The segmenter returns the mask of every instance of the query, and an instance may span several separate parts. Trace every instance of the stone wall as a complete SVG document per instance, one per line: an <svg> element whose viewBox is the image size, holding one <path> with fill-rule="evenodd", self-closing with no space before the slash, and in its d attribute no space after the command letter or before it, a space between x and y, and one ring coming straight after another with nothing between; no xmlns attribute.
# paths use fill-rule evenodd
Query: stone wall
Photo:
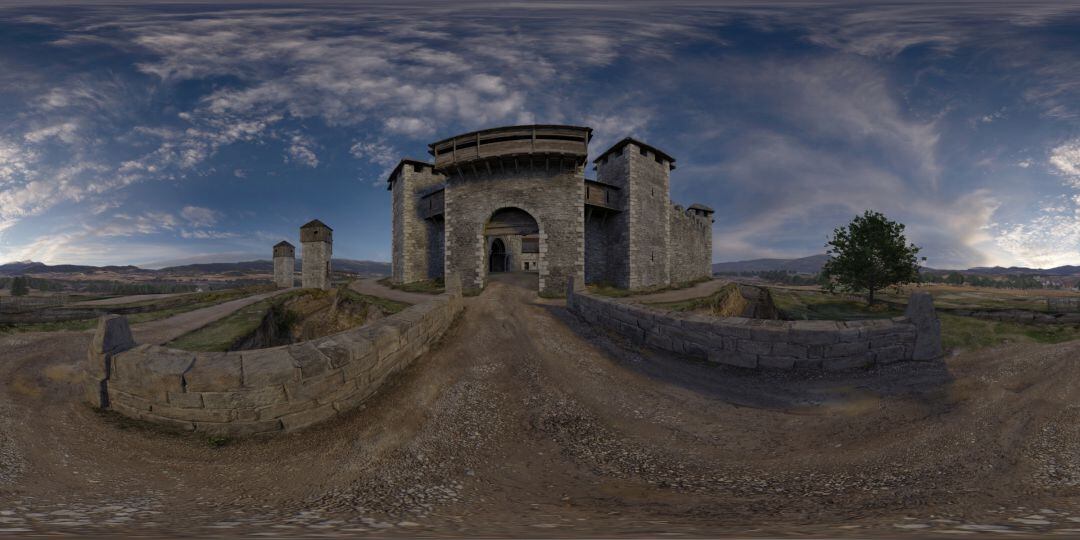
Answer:
<svg viewBox="0 0 1080 540"><path fill-rule="evenodd" d="M564 161L526 158L514 163L493 165L448 177L445 196L446 269L460 273L464 289L475 290L482 288L486 282L488 263L484 228L495 211L504 208L517 208L529 213L539 226L539 288L542 293L562 295L569 277L584 275L583 221L584 172L582 167Z"/></svg>
<svg viewBox="0 0 1080 540"><path fill-rule="evenodd" d="M277 287L282 288L292 288L295 283L294 272L295 274L295 257L283 257L274 257L273 261L274 269L274 281Z"/></svg>
<svg viewBox="0 0 1080 540"><path fill-rule="evenodd" d="M591 269L587 268L586 282L592 283L605 282L621 288L630 288L630 215L627 210L630 174L630 160L624 157L630 145L626 145L620 153L610 153L596 163L597 179L602 182L619 187L619 199L615 204L623 211L607 216L590 216L586 225L586 249L591 250L588 256ZM600 257L604 257L604 263L598 262ZM602 242L598 242L600 235L604 236Z"/></svg>
<svg viewBox="0 0 1080 540"><path fill-rule="evenodd" d="M749 319L740 317L718 318L665 312L638 305L620 302L578 290L571 285L568 289L568 307L589 323L621 334L635 343L709 362L754 369L804 369L836 371L910 360L929 360L941 357L940 328L928 295L914 293L909 311L905 316L887 320L847 321L778 321Z"/></svg>
<svg viewBox="0 0 1080 540"><path fill-rule="evenodd" d="M712 237L711 222L709 218L686 212L681 206L673 205L669 209L670 257L671 283L682 283L711 276L711 241Z"/></svg>
<svg viewBox="0 0 1080 540"><path fill-rule="evenodd" d="M670 222L669 218L670 198L669 163L665 161L657 162L657 157L653 152L630 142L624 149L624 158L629 160L629 189L627 193L629 220L629 247L630 289L667 285L671 282L670 265Z"/></svg>
<svg viewBox="0 0 1080 540"><path fill-rule="evenodd" d="M424 219L420 203L422 196L444 184L444 176L434 172L430 164L408 160L402 162L395 171L391 179L393 221L392 226L392 280L396 283L409 283L443 277L443 260L444 232L441 220L436 221Z"/></svg>
<svg viewBox="0 0 1080 540"><path fill-rule="evenodd" d="M460 295L445 294L368 325L323 338L275 348L223 353L197 353L148 345L135 345L125 319L118 316L103 317L91 346L86 363L86 399L96 406L111 409L127 416L177 429L221 435L238 436L296 430L350 411L372 396L390 375L401 370L426 351L443 335L461 308Z"/></svg>
<svg viewBox="0 0 1080 540"><path fill-rule="evenodd" d="M302 242L302 288L331 289L331 276L332 242L316 241L314 242Z"/></svg>
<svg viewBox="0 0 1080 540"><path fill-rule="evenodd" d="M1047 297L1047 306L1049 311L1058 313L1071 312L1080 312L1080 297Z"/></svg>

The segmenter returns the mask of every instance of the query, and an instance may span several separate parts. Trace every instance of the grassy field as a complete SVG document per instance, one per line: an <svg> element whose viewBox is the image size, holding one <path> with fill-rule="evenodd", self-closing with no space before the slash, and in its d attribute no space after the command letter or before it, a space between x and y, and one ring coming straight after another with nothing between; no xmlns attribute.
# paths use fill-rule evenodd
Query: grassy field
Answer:
<svg viewBox="0 0 1080 540"><path fill-rule="evenodd" d="M280 305L289 299L294 298L303 293L303 291L294 291L263 300L245 307L204 327L188 333L166 344L169 347L192 351L226 351L243 336L250 334L256 330L269 310L276 305Z"/></svg>
<svg viewBox="0 0 1080 540"><path fill-rule="evenodd" d="M621 289L611 284L603 283L589 284L587 287L588 292L607 297L618 298L657 293L661 292L686 289L703 282L710 280L712 278L707 277L699 279L666 286L662 286L634 289Z"/></svg>
<svg viewBox="0 0 1080 540"><path fill-rule="evenodd" d="M444 280L440 278L405 284L394 284L389 276L378 280L378 283L390 288L407 292L429 294L443 294L445 291L445 285Z"/></svg>
<svg viewBox="0 0 1080 540"><path fill-rule="evenodd" d="M204 352L227 351L242 338L250 334L256 330L269 310L277 306L282 306L290 300L306 295L320 295L325 298L329 294L322 291L298 290L261 301L241 309L230 315L178 338L166 346L184 350ZM406 308L407 304L361 294L346 288L340 288L335 292L352 300L363 302L379 309L386 315L394 314Z"/></svg>
<svg viewBox="0 0 1080 540"><path fill-rule="evenodd" d="M942 341L946 350L959 348L976 349L1008 343L1056 343L1080 339L1080 326L1074 325L1026 324L993 321L938 312L942 325ZM885 318L902 315L898 294L886 300L891 303L868 307L865 303L846 299L840 296L807 289L773 288L772 293L775 302L788 319L809 319L850 320L874 318ZM937 291L945 300L939 303L935 294L935 304L939 307L955 307L959 304L968 309L1000 309L1003 304L1015 308L1031 300L1022 300L1026 296L1019 293L1031 291L1003 291L995 289L987 289L972 291L947 290ZM997 299L993 293L1001 293Z"/></svg>
<svg viewBox="0 0 1080 540"><path fill-rule="evenodd" d="M153 310L127 315L130 324L135 324L153 321L237 299L274 290L274 285L235 288L187 294L125 305L122 308L145 307L153 307ZM6 325L0 325L0 333L71 331L79 331L92 329L97 325L98 316L89 318L64 321Z"/></svg>
<svg viewBox="0 0 1080 540"><path fill-rule="evenodd" d="M1004 289L938 284L927 284L919 286L905 286L897 289L889 288L878 293L878 298L884 302L904 305L912 291L921 291L928 292L933 296L936 307L946 309L995 310L1016 309L1043 312L1047 311L1047 297L1080 297L1080 292L1074 290L1032 289ZM769 286L774 291L794 291L819 293L817 286Z"/></svg>

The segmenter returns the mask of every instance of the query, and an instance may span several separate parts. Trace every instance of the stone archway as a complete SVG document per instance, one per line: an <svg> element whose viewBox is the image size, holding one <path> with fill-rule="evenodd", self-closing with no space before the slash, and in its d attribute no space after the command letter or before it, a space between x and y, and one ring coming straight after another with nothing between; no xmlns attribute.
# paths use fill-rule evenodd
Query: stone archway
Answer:
<svg viewBox="0 0 1080 540"><path fill-rule="evenodd" d="M494 211L484 225L482 239L483 272L487 274L501 272L513 272L528 271L542 275L540 261L542 254L537 245L543 241L542 229L538 221L530 212L519 207L514 206L500 208Z"/></svg>

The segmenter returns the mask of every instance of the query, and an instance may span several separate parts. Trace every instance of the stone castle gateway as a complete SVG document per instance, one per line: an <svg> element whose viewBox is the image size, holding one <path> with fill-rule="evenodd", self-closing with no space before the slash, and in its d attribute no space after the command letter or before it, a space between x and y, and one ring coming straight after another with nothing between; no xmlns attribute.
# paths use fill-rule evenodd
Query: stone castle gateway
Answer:
<svg viewBox="0 0 1080 540"><path fill-rule="evenodd" d="M393 234L392 281L401 284L459 275L464 289L483 289L489 273L513 271L537 272L540 293L562 295L570 277L632 289L668 285L711 276L712 209L695 203L686 209L670 201L670 171L675 168L675 159L657 148L631 138L621 140L594 159L596 179L584 176L592 128L566 125L529 125L493 128L455 136L429 145L432 162L403 158L387 180L392 195Z"/></svg>

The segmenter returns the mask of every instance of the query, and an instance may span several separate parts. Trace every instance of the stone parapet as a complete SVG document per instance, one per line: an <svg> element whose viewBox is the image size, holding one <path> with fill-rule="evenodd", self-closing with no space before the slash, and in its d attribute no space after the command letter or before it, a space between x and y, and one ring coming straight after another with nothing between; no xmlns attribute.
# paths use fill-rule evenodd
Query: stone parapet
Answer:
<svg viewBox="0 0 1080 540"><path fill-rule="evenodd" d="M86 365L88 398L95 406L110 408L124 415L176 429L231 436L241 436L297 430L352 410L374 394L389 376L407 367L441 337L462 307L460 296L445 294L368 325L310 341L275 348L221 353L198 353L148 345L137 345L120 335L127 324L122 317L101 319ZM109 360L103 365L102 354Z"/></svg>
<svg viewBox="0 0 1080 540"><path fill-rule="evenodd" d="M638 344L713 363L754 369L781 370L801 369L839 371L913 360L940 359L940 325L936 323L932 304L920 299L914 309L915 321L907 316L881 320L847 321L777 321L734 317L720 318L689 314L675 314L638 305L619 302L579 290L572 286L568 290L568 308L590 323L618 333Z"/></svg>

